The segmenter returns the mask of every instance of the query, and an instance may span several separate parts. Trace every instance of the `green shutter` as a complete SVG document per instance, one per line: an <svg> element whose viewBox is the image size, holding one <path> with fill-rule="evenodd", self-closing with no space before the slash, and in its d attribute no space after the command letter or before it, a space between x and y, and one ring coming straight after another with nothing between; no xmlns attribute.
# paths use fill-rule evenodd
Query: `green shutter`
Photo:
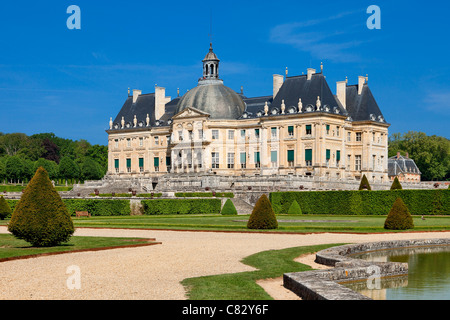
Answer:
<svg viewBox="0 0 450 320"><path fill-rule="evenodd" d="M139 158L139 167L144 167L144 158Z"/></svg>
<svg viewBox="0 0 450 320"><path fill-rule="evenodd" d="M260 133L260 130L259 129L255 129L255 136L257 136L258 137Z"/></svg>
<svg viewBox="0 0 450 320"><path fill-rule="evenodd" d="M255 152L254 156L255 156L254 160L255 158L255 163L261 162L260 161L260 152Z"/></svg>
<svg viewBox="0 0 450 320"><path fill-rule="evenodd" d="M312 149L305 149L305 161L312 161Z"/></svg>
<svg viewBox="0 0 450 320"><path fill-rule="evenodd" d="M306 125L306 130L311 130L311 125Z"/></svg>
<svg viewBox="0 0 450 320"><path fill-rule="evenodd" d="M166 157L166 166L171 166L171 157Z"/></svg>
<svg viewBox="0 0 450 320"><path fill-rule="evenodd" d="M287 153L288 162L294 161L294 150L288 150Z"/></svg>
<svg viewBox="0 0 450 320"><path fill-rule="evenodd" d="M159 157L154 157L154 167L159 167Z"/></svg>
<svg viewBox="0 0 450 320"><path fill-rule="evenodd" d="M326 125L326 130L329 131L330 129L330 125Z"/></svg>
<svg viewBox="0 0 450 320"><path fill-rule="evenodd" d="M326 149L326 159L330 159L330 149Z"/></svg>
<svg viewBox="0 0 450 320"><path fill-rule="evenodd" d="M288 126L288 132L293 132L294 130L294 126Z"/></svg>
<svg viewBox="0 0 450 320"><path fill-rule="evenodd" d="M339 161L340 161L340 150L337 150L336 153L336 160Z"/></svg>
<svg viewBox="0 0 450 320"><path fill-rule="evenodd" d="M240 153L240 162L241 164L245 164L246 162L246 153L244 152L245 153Z"/></svg>
<svg viewBox="0 0 450 320"><path fill-rule="evenodd" d="M126 162L127 168L131 168L131 159L127 158L129 159L126 159Z"/></svg>
<svg viewBox="0 0 450 320"><path fill-rule="evenodd" d="M119 159L115 159L114 164L115 162L115 168L118 169L119 167Z"/></svg>
<svg viewBox="0 0 450 320"><path fill-rule="evenodd" d="M271 151L271 162L277 162L277 151Z"/></svg>

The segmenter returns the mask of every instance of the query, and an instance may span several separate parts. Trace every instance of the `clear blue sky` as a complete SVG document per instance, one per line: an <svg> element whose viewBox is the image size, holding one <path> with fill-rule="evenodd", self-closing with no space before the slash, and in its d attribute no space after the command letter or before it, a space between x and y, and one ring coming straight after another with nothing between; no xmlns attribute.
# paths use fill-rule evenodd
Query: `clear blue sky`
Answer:
<svg viewBox="0 0 450 320"><path fill-rule="evenodd" d="M335 82L348 77L350 85L356 83L358 76L368 74L370 87L387 121L392 124L390 133L416 131L450 138L450 43L450 3L442 1L242 1L88 1L84 0L32 1L2 1L0 12L1 49L0 54L0 133L23 132L27 134L53 132L58 136L75 140L85 139L94 144L107 144L108 119L116 116L127 96L128 87L148 93L154 92L154 85L165 87L167 95L176 96L177 87L182 94L196 85L202 71L202 60L208 51L211 11L214 50L221 60L220 75L225 85L239 92L241 85L247 97L272 94L272 74L284 74L286 66L290 75L302 74L309 66L319 70L322 61L329 86L335 92ZM381 10L381 30L369 30L366 25L368 5L377 4ZM81 7L81 30L69 30L66 25L68 6L73 4Z"/></svg>

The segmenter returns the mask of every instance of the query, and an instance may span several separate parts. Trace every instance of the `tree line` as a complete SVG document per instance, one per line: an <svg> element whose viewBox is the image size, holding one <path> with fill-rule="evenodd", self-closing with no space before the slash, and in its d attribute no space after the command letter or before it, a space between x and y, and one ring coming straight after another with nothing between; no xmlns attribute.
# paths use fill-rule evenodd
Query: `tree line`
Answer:
<svg viewBox="0 0 450 320"><path fill-rule="evenodd" d="M0 183L20 183L29 181L40 166L44 167L53 181L62 181L67 182L91 180L97 180L102 178L105 174L107 170L107 165L108 153L107 146L99 145L92 145L87 141L82 139L76 141L58 137L53 133L44 133L31 135L29 136L23 133L14 133L4 134L0 132Z"/></svg>

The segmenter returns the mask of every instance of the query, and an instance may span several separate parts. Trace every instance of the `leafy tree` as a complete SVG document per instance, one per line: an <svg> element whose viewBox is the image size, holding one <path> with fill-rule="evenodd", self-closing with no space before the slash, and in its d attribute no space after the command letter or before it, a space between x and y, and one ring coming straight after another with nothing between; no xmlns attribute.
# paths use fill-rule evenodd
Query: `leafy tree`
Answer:
<svg viewBox="0 0 450 320"><path fill-rule="evenodd" d="M81 179L84 180L98 180L102 178L103 176L102 169L100 165L97 162L90 158L86 157L85 159L84 157L84 162L81 163L80 168Z"/></svg>
<svg viewBox="0 0 450 320"><path fill-rule="evenodd" d="M270 202L266 195L264 193L257 201L251 214L247 224L247 228L252 229L274 229L278 228L278 223Z"/></svg>
<svg viewBox="0 0 450 320"><path fill-rule="evenodd" d="M5 171L6 175L11 182L17 182L21 180L24 176L25 172L24 164L20 157L18 156L11 156L7 158L5 165L6 166Z"/></svg>
<svg viewBox="0 0 450 320"><path fill-rule="evenodd" d="M42 146L45 150L42 156L44 159L53 161L57 163L59 163L60 158L59 153L59 148L53 141L48 138L45 138L42 142Z"/></svg>
<svg viewBox="0 0 450 320"><path fill-rule="evenodd" d="M80 171L78 165L69 157L63 157L59 163L58 174L61 179L78 179L80 176Z"/></svg>
<svg viewBox="0 0 450 320"><path fill-rule="evenodd" d="M74 228L72 220L68 211L64 203L52 184L45 169L40 167L24 191L22 197L16 206L8 225L8 229L16 238L25 240L35 246L53 246L58 245L63 242L67 242L74 233Z"/></svg>
<svg viewBox="0 0 450 320"><path fill-rule="evenodd" d="M4 196L0 196L0 219L3 220L11 214L12 212L10 207L6 201L3 197Z"/></svg>
<svg viewBox="0 0 450 320"><path fill-rule="evenodd" d="M414 225L412 217L407 207L401 198L397 198L392 207L385 221L384 226L385 229L396 230L400 230L413 229Z"/></svg>
<svg viewBox="0 0 450 320"><path fill-rule="evenodd" d="M58 175L58 165L53 161L42 158L39 158L34 164L33 168L33 172L36 172L39 167L43 167L48 173L51 180L57 179Z"/></svg>
<svg viewBox="0 0 450 320"><path fill-rule="evenodd" d="M365 174L364 174L362 178L360 183L359 190L371 190L371 188L368 180Z"/></svg>

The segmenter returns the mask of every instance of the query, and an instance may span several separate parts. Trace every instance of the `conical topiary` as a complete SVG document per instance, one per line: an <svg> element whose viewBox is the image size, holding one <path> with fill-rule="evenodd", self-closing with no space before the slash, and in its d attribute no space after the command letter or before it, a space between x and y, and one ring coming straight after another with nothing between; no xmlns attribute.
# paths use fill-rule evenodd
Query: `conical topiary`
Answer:
<svg viewBox="0 0 450 320"><path fill-rule="evenodd" d="M221 214L224 215L236 215L238 214L236 209L231 199L227 199L221 211Z"/></svg>
<svg viewBox="0 0 450 320"><path fill-rule="evenodd" d="M302 211L297 201L295 199L290 206L288 210L288 214L294 214L292 215L298 214L302 214Z"/></svg>
<svg viewBox="0 0 450 320"><path fill-rule="evenodd" d="M68 241L74 232L74 228L72 220L68 211L60 196L53 186L50 180L47 171L40 166L24 191L20 200L16 206L7 229L17 238L25 240L35 246L53 246Z"/></svg>
<svg viewBox="0 0 450 320"><path fill-rule="evenodd" d="M252 229L275 229L278 227L278 223L270 202L266 195L264 193L257 201L251 214L247 224L247 228Z"/></svg>
<svg viewBox="0 0 450 320"><path fill-rule="evenodd" d="M371 190L371 188L368 180L365 174L364 174L362 178L360 183L359 190Z"/></svg>
<svg viewBox="0 0 450 320"><path fill-rule="evenodd" d="M400 230L413 229L414 225L412 217L407 207L401 198L397 198L392 207L385 221L384 226L385 229L394 230Z"/></svg>
<svg viewBox="0 0 450 320"><path fill-rule="evenodd" d="M0 219L3 220L7 217L12 213L11 209L9 205L3 197L2 195L0 198Z"/></svg>
<svg viewBox="0 0 450 320"><path fill-rule="evenodd" d="M402 188L402 187L397 177L396 176L391 186L390 190L401 190Z"/></svg>

